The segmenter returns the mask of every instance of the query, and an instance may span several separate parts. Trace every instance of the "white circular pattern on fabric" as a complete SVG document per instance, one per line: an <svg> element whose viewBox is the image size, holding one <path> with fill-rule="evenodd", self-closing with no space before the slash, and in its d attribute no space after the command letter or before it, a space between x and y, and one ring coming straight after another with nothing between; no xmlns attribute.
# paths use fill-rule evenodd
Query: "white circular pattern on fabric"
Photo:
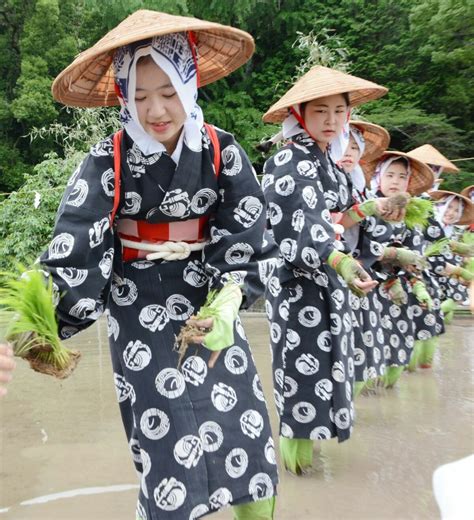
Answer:
<svg viewBox="0 0 474 520"><path fill-rule="evenodd" d="M105 251L103 256L99 263L99 268L103 277L108 280L112 272L114 253L114 248L110 248L106 251Z"/></svg>
<svg viewBox="0 0 474 520"><path fill-rule="evenodd" d="M166 192L166 193L160 205L159 210L165 215L169 217L176 217L181 218L186 217L189 215L191 203L189 199L189 194L185 191L179 188Z"/></svg>
<svg viewBox="0 0 474 520"><path fill-rule="evenodd" d="M356 347L354 351L354 361L356 366L360 366L364 364L366 359L366 357L365 352L361 349L362 348Z"/></svg>
<svg viewBox="0 0 474 520"><path fill-rule="evenodd" d="M258 374L255 374L252 385L253 390L255 397L259 400L263 402L265 402L265 400L262 385L259 377Z"/></svg>
<svg viewBox="0 0 474 520"><path fill-rule="evenodd" d="M295 188L295 182L291 175L285 175L275 181L275 191L278 195L283 196L289 196L294 192Z"/></svg>
<svg viewBox="0 0 474 520"><path fill-rule="evenodd" d="M114 372L114 383L118 402L121 403L127 400L130 396L133 388L131 384L127 382L123 376Z"/></svg>
<svg viewBox="0 0 474 520"><path fill-rule="evenodd" d="M246 196L240 200L237 207L233 209L234 215L234 219L239 223L245 228L249 229L256 223L263 211L264 207L261 201L257 197L253 196Z"/></svg>
<svg viewBox="0 0 474 520"><path fill-rule="evenodd" d="M274 183L274 175L270 174L264 174L261 181L261 187L264 193L268 188L270 186Z"/></svg>
<svg viewBox="0 0 474 520"><path fill-rule="evenodd" d="M271 295L276 298L280 293L281 291L281 286L278 277L274 276L273 276L269 279L267 288Z"/></svg>
<svg viewBox="0 0 474 520"><path fill-rule="evenodd" d="M320 349L325 352L330 352L332 349L332 343L331 332L327 330L323 330L319 335L317 339L317 344Z"/></svg>
<svg viewBox="0 0 474 520"><path fill-rule="evenodd" d="M269 437L264 449L265 457L268 462L273 465L277 464L276 458L275 447L274 442L272 437Z"/></svg>
<svg viewBox="0 0 474 520"><path fill-rule="evenodd" d="M312 247L304 247L301 254L303 262L311 269L317 269L321 264L320 258L316 250Z"/></svg>
<svg viewBox="0 0 474 520"><path fill-rule="evenodd" d="M226 147L222 150L221 155L223 165L222 172L225 175L230 176L234 176L240 173L242 169L242 158L240 154L239 150L236 145L231 144Z"/></svg>
<svg viewBox="0 0 474 520"><path fill-rule="evenodd" d="M289 149L279 151L273 158L273 159L275 166L279 166L283 165L287 163L291 160L293 156L293 152Z"/></svg>
<svg viewBox="0 0 474 520"><path fill-rule="evenodd" d="M292 438L294 437L294 433L292 429L287 423L281 422L280 431L280 435L283 437L288 438Z"/></svg>
<svg viewBox="0 0 474 520"><path fill-rule="evenodd" d="M232 387L221 382L213 385L213 389L211 393L211 399L214 406L217 410L224 413L228 412L233 409L237 402L238 401L236 392Z"/></svg>
<svg viewBox="0 0 474 520"><path fill-rule="evenodd" d="M211 189L207 188L203 188L198 191L193 197L191 203L191 209L194 213L199 214L204 214L217 200L217 195L215 191Z"/></svg>
<svg viewBox="0 0 474 520"><path fill-rule="evenodd" d="M288 293L289 293L288 300L290 303L294 303L298 301L302 298L303 294L303 290L301 286L302 285L297 284L293 287L289 288Z"/></svg>
<svg viewBox="0 0 474 520"><path fill-rule="evenodd" d="M283 395L285 398L289 398L293 396L297 393L298 389L298 385L297 381L293 378L289 376L284 376L283 391Z"/></svg>
<svg viewBox="0 0 474 520"><path fill-rule="evenodd" d="M401 333L405 334L408 330L408 325L407 321L403 320L399 320L397 323L398 329L399 329Z"/></svg>
<svg viewBox="0 0 474 520"><path fill-rule="evenodd" d="M306 376L312 375L316 374L319 370L319 361L310 353L304 353L295 360L295 366L298 372Z"/></svg>
<svg viewBox="0 0 474 520"><path fill-rule="evenodd" d="M272 322L270 326L270 336L271 340L273 343L277 343L280 341L281 337L281 328L279 324L275 322Z"/></svg>
<svg viewBox="0 0 474 520"><path fill-rule="evenodd" d="M255 410L249 409L242 414L240 418L240 423L242 432L247 436L253 439L259 438L264 427L264 423L263 418L259 412Z"/></svg>
<svg viewBox="0 0 474 520"><path fill-rule="evenodd" d="M265 473L258 473L252 477L249 483L249 493L255 501L265 499L271 498L274 493L274 487L271 479L269 475Z"/></svg>
<svg viewBox="0 0 474 520"><path fill-rule="evenodd" d="M286 334L286 342L285 346L290 350L292 350L300 346L301 340L300 336L295 330L291 329L287 329Z"/></svg>
<svg viewBox="0 0 474 520"><path fill-rule="evenodd" d="M183 375L186 382L195 386L199 386L203 384L207 376L208 370L207 364L203 359L198 356L190 356L184 360L181 367L181 371Z"/></svg>
<svg viewBox="0 0 474 520"><path fill-rule="evenodd" d="M174 399L182 395L186 386L184 376L177 369L171 368L165 368L158 373L155 379L155 385L159 394L169 399Z"/></svg>
<svg viewBox="0 0 474 520"><path fill-rule="evenodd" d="M231 265L240 264L245 264L249 262L251 258L254 253L254 251L250 244L246 243L239 242L229 247L224 256L226 263Z"/></svg>
<svg viewBox="0 0 474 520"><path fill-rule="evenodd" d="M111 293L113 301L119 306L128 306L133 304L136 300L138 296L138 290L136 285L131 279L123 278L121 284L113 283Z"/></svg>
<svg viewBox="0 0 474 520"><path fill-rule="evenodd" d="M308 178L313 179L317 177L317 169L313 161L308 160L299 161L296 167L298 174L304 177Z"/></svg>
<svg viewBox="0 0 474 520"><path fill-rule="evenodd" d="M230 451L225 460L225 468L227 473L230 477L235 479L241 477L246 471L248 467L248 456L246 452L243 448L235 448Z"/></svg>
<svg viewBox="0 0 474 520"><path fill-rule="evenodd" d="M313 429L310 434L310 439L313 440L326 440L331 438L331 434L330 430L326 427L322 426L318 426Z"/></svg>
<svg viewBox="0 0 474 520"><path fill-rule="evenodd" d="M400 316L401 312L401 308L397 305L393 304L389 307L389 313L392 318L396 318Z"/></svg>
<svg viewBox="0 0 474 520"><path fill-rule="evenodd" d="M163 479L155 489L154 492L154 497L157 507L165 511L174 511L180 508L183 504L186 498L187 492L184 484L173 477Z"/></svg>
<svg viewBox="0 0 474 520"><path fill-rule="evenodd" d="M335 336L339 336L342 330L342 321L340 316L336 313L330 313L330 333Z"/></svg>
<svg viewBox="0 0 474 520"><path fill-rule="evenodd" d="M273 227L274 226L278 225L282 219L283 213L281 207L277 204L273 202L269 202L268 204L267 211L267 217Z"/></svg>
<svg viewBox="0 0 474 520"><path fill-rule="evenodd" d="M104 171L101 177L101 184L104 191L107 196L112 197L114 196L115 192L115 185L114 172L112 168L107 169L109 170Z"/></svg>
<svg viewBox="0 0 474 520"><path fill-rule="evenodd" d="M288 238L284 238L280 243L280 251L284 259L291 263L296 258L298 246L296 240Z"/></svg>
<svg viewBox="0 0 474 520"><path fill-rule="evenodd" d="M217 451L221 446L224 438L222 429L220 425L213 421L208 421L199 426L199 435L202 442L202 446L204 451L210 453Z"/></svg>
<svg viewBox="0 0 474 520"><path fill-rule="evenodd" d="M301 232L304 227L305 222L305 218L303 210L299 209L295 210L292 216L291 224L293 229L297 232Z"/></svg>
<svg viewBox="0 0 474 520"><path fill-rule="evenodd" d="M174 294L167 298L166 303L166 308L170 318L174 320L183 321L188 319L192 316L194 312L194 308L191 303L187 298L180 294Z"/></svg>
<svg viewBox="0 0 474 520"><path fill-rule="evenodd" d="M309 423L316 417L316 410L314 406L309 402L301 401L294 405L292 409L292 415L296 421L304 424Z"/></svg>
<svg viewBox="0 0 474 520"><path fill-rule="evenodd" d="M314 224L311 228L310 233L311 231L311 236L314 241L321 243L328 241L330 237L325 228L320 224Z"/></svg>
<svg viewBox="0 0 474 520"><path fill-rule="evenodd" d="M75 240L72 234L66 233L61 233L53 238L49 246L48 251L48 257L50 260L61 259L68 257L71 253L74 246Z"/></svg>
<svg viewBox="0 0 474 520"><path fill-rule="evenodd" d="M288 321L289 317L289 313L290 305L288 301L289 300L283 300L280 304L278 308L278 312L282 320L287 321ZM278 341L280 340L281 334L281 332L279 338L278 336Z"/></svg>
<svg viewBox="0 0 474 520"><path fill-rule="evenodd" d="M363 341L366 347L373 347L374 343L374 339L372 331L369 330L364 332L363 333L362 335Z"/></svg>
<svg viewBox="0 0 474 520"><path fill-rule="evenodd" d="M224 362L226 367L229 372L235 375L240 375L245 373L247 369L248 365L248 361L247 356L243 349L237 346L234 346L227 349L225 355Z"/></svg>
<svg viewBox="0 0 474 520"><path fill-rule="evenodd" d="M214 509L221 509L225 507L233 501L233 497L231 491L225 487L221 487L214 492L209 498L209 502Z"/></svg>
<svg viewBox="0 0 474 520"><path fill-rule="evenodd" d="M139 212L141 208L142 198L138 193L134 192L126 192L124 198L124 206L121 208L120 213L126 215L135 215Z"/></svg>
<svg viewBox="0 0 474 520"><path fill-rule="evenodd" d="M345 297L344 293L341 289L337 289L332 292L331 297L334 303L337 310L341 310L345 302Z"/></svg>
<svg viewBox="0 0 474 520"><path fill-rule="evenodd" d="M75 287L81 285L86 279L88 275L88 270L84 269L68 268L64 268L58 267L56 271L59 276L66 282L69 287Z"/></svg>
<svg viewBox="0 0 474 520"><path fill-rule="evenodd" d="M302 193L302 197L307 206L311 209L315 209L315 208L317 204L317 195L315 189L311 186L307 186L303 188Z"/></svg>
<svg viewBox="0 0 474 520"><path fill-rule="evenodd" d="M168 433L170 426L170 420L166 413L156 408L148 408L142 415L140 421L140 427L144 435L151 440L158 440L164 437Z"/></svg>
<svg viewBox="0 0 474 520"><path fill-rule="evenodd" d="M187 283L193 287L201 287L205 285L208 281L208 277L204 268L202 264L199 261L195 260L189 262L186 266L183 271L183 280Z"/></svg>
<svg viewBox="0 0 474 520"><path fill-rule="evenodd" d="M193 509L190 514L189 519L190 520L196 520L198 519L205 514L209 512L209 507L205 504L200 504L193 508Z"/></svg>
<svg viewBox="0 0 474 520"><path fill-rule="evenodd" d="M137 339L137 340L129 342L125 348L123 354L124 363L128 369L134 371L138 371L142 370L149 365L152 355L150 347Z"/></svg>
<svg viewBox="0 0 474 520"><path fill-rule="evenodd" d="M87 317L92 318L92 314L93 314L96 308L96 301L91 298L82 298L75 303L69 310L69 314L74 317L78 318L79 320L83 320Z"/></svg>
<svg viewBox="0 0 474 520"><path fill-rule="evenodd" d="M335 414L334 418L334 422L337 428L340 429L345 429L349 428L351 421L351 420L348 408L340 408Z"/></svg>
<svg viewBox="0 0 474 520"><path fill-rule="evenodd" d="M312 306L304 306L298 313L298 320L301 325L305 327L312 328L317 326L321 321L321 313L316 307Z"/></svg>
<svg viewBox="0 0 474 520"><path fill-rule="evenodd" d="M326 379L322 379L315 384L315 395L324 401L328 401L332 398L333 392L333 384L330 380L325 378Z"/></svg>
<svg viewBox="0 0 474 520"><path fill-rule="evenodd" d="M152 304L145 307L140 311L139 318L139 323L145 328L153 332L159 331L163 330L166 325L169 321L169 316L166 310L163 306L156 304Z"/></svg>
<svg viewBox="0 0 474 520"><path fill-rule="evenodd" d="M173 453L177 463L183 466L187 469L197 466L203 453L201 439L193 435L186 435L176 442Z"/></svg>
<svg viewBox="0 0 474 520"><path fill-rule="evenodd" d="M113 316L112 317L108 311L106 315L107 323L107 333L109 338L113 337L115 341L117 341L120 331L120 327L118 322Z"/></svg>
<svg viewBox="0 0 474 520"><path fill-rule="evenodd" d="M89 191L89 186L87 182L83 179L79 179L74 186L74 187L68 197L66 204L71 206L78 207L82 206L86 199Z"/></svg>

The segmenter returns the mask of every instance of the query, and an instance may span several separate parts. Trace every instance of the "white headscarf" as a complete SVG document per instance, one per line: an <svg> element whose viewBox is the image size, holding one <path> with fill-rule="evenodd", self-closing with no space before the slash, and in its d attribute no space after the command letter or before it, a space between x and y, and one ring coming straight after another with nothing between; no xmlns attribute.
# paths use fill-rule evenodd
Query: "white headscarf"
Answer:
<svg viewBox="0 0 474 520"><path fill-rule="evenodd" d="M201 131L204 121L201 108L197 104L197 73L195 60L186 33L173 33L167 35L154 37L150 39L134 43L118 48L114 54L113 65L116 81L121 93L120 103L122 108L120 114L122 125L145 156L166 151L165 146L146 132L139 121L135 100L136 78L136 67L138 60L142 57L150 55L156 64L166 73L182 104L187 117L183 127L184 142L191 151L199 152L202 148L202 138Z"/></svg>
<svg viewBox="0 0 474 520"><path fill-rule="evenodd" d="M282 124L282 137L285 139L289 139L294 136L303 133L307 133L301 126L299 122L291 111ZM300 107L299 105L295 105L292 107L301 117Z"/></svg>
<svg viewBox="0 0 474 520"><path fill-rule="evenodd" d="M450 225L444 223L444 217L450 203L455 199L459 199L458 212L456 223L460 220L462 216L464 207L464 201L463 201L454 195L449 195L436 202L434 207L435 211L435 215L437 220L442 226L447 237L451 237L454 231L454 224L448 224Z"/></svg>
<svg viewBox="0 0 474 520"><path fill-rule="evenodd" d="M379 162L376 167L374 175L371 180L371 189L375 194L380 188L381 180L383 175L387 170L390 165L397 160L402 159L406 162L407 170L408 177L409 179L412 173L410 161L407 158L398 156L392 156L383 161Z"/></svg>
<svg viewBox="0 0 474 520"><path fill-rule="evenodd" d="M366 185L365 176L359 162L357 164L351 173L351 177L354 185L359 192L363 191ZM365 140L361 131L357 127L350 125L350 134L354 139L360 151L360 159L364 153L365 149Z"/></svg>

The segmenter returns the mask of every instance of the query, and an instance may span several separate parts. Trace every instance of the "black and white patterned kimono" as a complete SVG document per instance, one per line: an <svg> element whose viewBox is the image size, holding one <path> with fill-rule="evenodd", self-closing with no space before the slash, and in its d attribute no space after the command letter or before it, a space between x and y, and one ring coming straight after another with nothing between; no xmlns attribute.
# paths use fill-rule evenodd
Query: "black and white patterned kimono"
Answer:
<svg viewBox="0 0 474 520"><path fill-rule="evenodd" d="M336 437L342 442L350 437L354 414L352 395L354 374L352 316L347 285L325 261L335 248L335 237L330 212L344 211L350 204L350 188L347 178L306 134L300 134L265 163L262 185L268 208L268 221L280 250L279 270L268 280L266 295L266 309L270 324L275 399L280 419L280 435L287 438L325 439Z"/></svg>
<svg viewBox="0 0 474 520"><path fill-rule="evenodd" d="M461 266L463 262L463 257L448 251L440 255L429 258L430 264L436 280L439 285L440 291L440 299L443 301L450 298L459 304L465 301L467 297L467 287L454 278L448 277L443 274L447 262L456 266ZM447 237L443 227L435 218L431 218L428 226L425 232L425 239L430 242L440 240ZM455 225L452 240L461 240L463 229Z"/></svg>
<svg viewBox="0 0 474 520"><path fill-rule="evenodd" d="M217 287L230 276L243 284L244 301L247 306L260 294L272 262L272 242L265 241L265 212L262 192L246 155L230 134L217 130L222 159L220 176L216 178L212 164L213 151L204 132L202 153L190 152L185 143L177 166L166 152L144 156L125 132L122 144L122 178L121 201L118 217L155 223L183 221L209 215L210 242L204 249L178 261L122 261L120 240L109 224L114 192L112 139L108 138L93 147L71 178L58 215L53 240L40 261L52 275L58 294L64 294L57 305L60 336L67 338L94 322L106 308L115 384L122 417L134 463L141 476L141 487L137 512L142 519L194 519L232 504L258 500L274 495L277 476L274 447L262 388L241 321L236 320L234 345L222 352L214 368L208 369L209 351L202 346L191 346L179 370L175 339L183 324L202 306L210 287Z"/></svg>
<svg viewBox="0 0 474 520"><path fill-rule="evenodd" d="M350 297L351 305L355 315L354 328L354 351L355 381L361 382L377 378L385 373L385 348L386 342L385 333L382 323L382 307L377 290L372 290L365 297L359 298L351 292ZM369 217L345 231L344 236L348 242L354 257L358 259L365 269L374 280L378 276L371 269L383 253L385 243L389 240L391 233L391 225L379 220ZM361 203L373 197L366 189L360 191L353 187L352 194L355 203Z"/></svg>

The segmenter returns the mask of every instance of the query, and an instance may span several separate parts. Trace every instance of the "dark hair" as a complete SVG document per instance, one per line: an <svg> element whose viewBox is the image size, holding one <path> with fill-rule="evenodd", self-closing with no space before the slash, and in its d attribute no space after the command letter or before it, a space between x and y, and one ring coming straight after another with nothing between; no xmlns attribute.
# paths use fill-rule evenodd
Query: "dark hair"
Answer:
<svg viewBox="0 0 474 520"><path fill-rule="evenodd" d="M340 94L343 98L345 102L348 107L350 106L350 96L348 92L342 92L344 93L340 93ZM309 101L307 101L300 104L300 113L303 114L306 106Z"/></svg>

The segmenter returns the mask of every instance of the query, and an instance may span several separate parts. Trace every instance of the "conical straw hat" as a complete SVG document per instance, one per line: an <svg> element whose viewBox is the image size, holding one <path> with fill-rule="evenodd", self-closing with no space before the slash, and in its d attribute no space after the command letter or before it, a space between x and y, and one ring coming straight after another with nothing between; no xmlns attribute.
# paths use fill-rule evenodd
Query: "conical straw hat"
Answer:
<svg viewBox="0 0 474 520"><path fill-rule="evenodd" d="M246 62L253 53L255 46L252 36L241 30L215 23L188 17L184 17L148 10L139 10L128 17L90 48L78 55L74 61L58 75L52 86L53 98L66 105L83 107L110 106L119 104L115 91L112 64L114 52L118 47L157 36L178 32L193 31L198 49L199 61L200 87L226 76Z"/></svg>
<svg viewBox="0 0 474 520"><path fill-rule="evenodd" d="M442 167L444 172L453 173L459 172L459 169L450 161L435 148L431 144L426 144L419 147L408 152L408 155L417 159L429 165L433 165Z"/></svg>
<svg viewBox="0 0 474 520"><path fill-rule="evenodd" d="M462 195L470 199L470 194L473 189L474 191L474 184L463 189L460 193Z"/></svg>
<svg viewBox="0 0 474 520"><path fill-rule="evenodd" d="M428 192L429 196L435 201L440 200L446 197L453 195L460 199L464 202L463 211L460 220L455 224L462 225L469 225L474 223L474 206L468 198L461 194L445 190L434 190Z"/></svg>
<svg viewBox="0 0 474 520"><path fill-rule="evenodd" d="M369 162L380 156L388 147L390 142L390 135L386 129L378 125L364 121L354 120L349 120L350 126L354 126L361 131L365 140L365 148L363 156L361 158L362 163Z"/></svg>
<svg viewBox="0 0 474 520"><path fill-rule="evenodd" d="M386 151L375 160L363 165L363 168L367 185L370 185L370 179L374 176L376 168L379 162L383 161L393 156L409 158L412 173L411 174L407 190L412 195L419 195L428 190L432 187L434 180L434 176L431 168L419 160L409 156L405 153L397 151Z"/></svg>
<svg viewBox="0 0 474 520"><path fill-rule="evenodd" d="M276 123L281 122L286 118L289 107L323 97L337 94L348 93L351 106L356 106L361 104L378 98L387 93L388 89L371 82L334 69L321 66L315 66L300 78L263 116L263 121L269 123Z"/></svg>

